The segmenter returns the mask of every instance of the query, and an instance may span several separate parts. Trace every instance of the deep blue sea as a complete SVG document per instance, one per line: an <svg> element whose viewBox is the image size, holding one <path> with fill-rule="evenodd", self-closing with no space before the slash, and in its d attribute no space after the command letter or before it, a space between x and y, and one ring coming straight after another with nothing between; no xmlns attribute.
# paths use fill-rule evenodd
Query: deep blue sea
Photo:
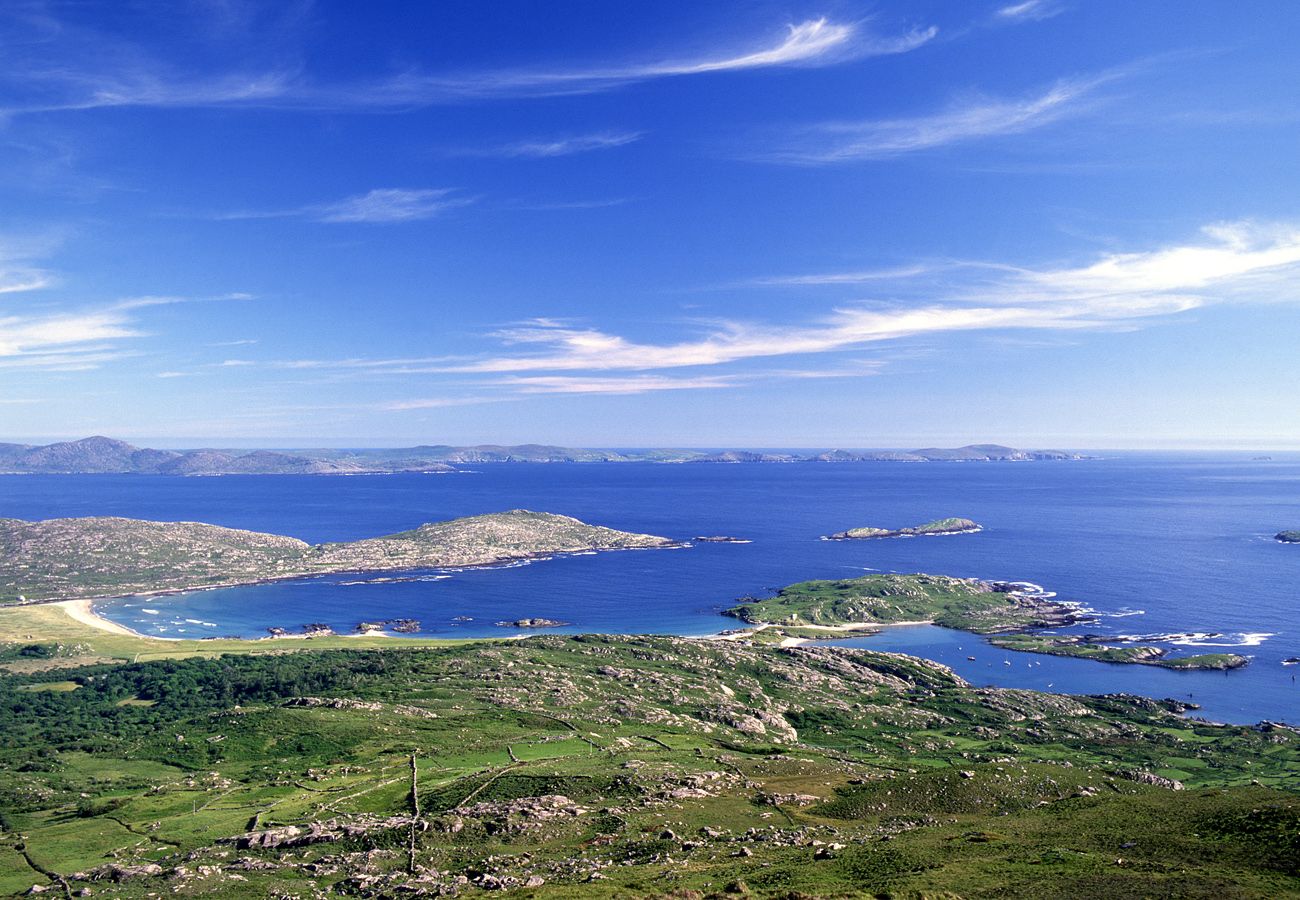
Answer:
<svg viewBox="0 0 1300 900"><path fill-rule="evenodd" d="M717 613L742 595L761 595L789 582L874 572L921 572L1034 582L1099 612L1101 621L1083 630L1108 633L1219 632L1224 636L1177 649L1185 653L1231 650L1253 656L1250 667L1227 673L1170 671L996 650L977 636L926 626L896 629L851 643L937 659L974 683L1084 693L1123 691L1194 700L1209 720L1239 722L1271 719L1300 723L1300 666L1283 666L1282 659L1300 654L1300 545L1281 545L1270 538L1277 530L1300 527L1300 453L1254 462L1246 455L1121 455L1076 462L672 465L640 464L487 465L464 474L339 477L253 476L178 478L135 476L0 476L0 516L29 519L97 515L197 521L291 535L313 542L364 538L459 516L518 508L557 512L617 528L681 538L720 533L750 539L750 544L696 544L690 549L600 553L497 568L422 573L420 580L365 584L375 576L337 576L168 596L101 601L98 612L141 632L167 637L264 636L268 627L324 622L347 634L361 621L400 617L420 620L426 634L450 637L514 635L496 621L540 616L574 623L562 631L702 635L737 625ZM975 518L986 530L974 535L850 542L823 542L819 536L861 524L898 527L949 515Z"/></svg>

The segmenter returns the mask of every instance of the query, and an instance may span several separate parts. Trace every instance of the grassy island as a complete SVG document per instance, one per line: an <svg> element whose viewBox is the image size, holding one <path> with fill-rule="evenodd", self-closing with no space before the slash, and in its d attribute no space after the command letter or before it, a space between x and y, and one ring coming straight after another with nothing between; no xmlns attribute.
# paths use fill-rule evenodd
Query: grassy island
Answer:
<svg viewBox="0 0 1300 900"><path fill-rule="evenodd" d="M773 597L744 602L723 612L748 623L799 626L881 625L925 622L982 634L1070 624L1077 620L1078 612L1069 605L994 589L990 584L976 580L920 574L905 575L879 574L849 579L801 582L781 589Z"/></svg>
<svg viewBox="0 0 1300 900"><path fill-rule="evenodd" d="M941 665L900 655L830 647L793 648L662 637L553 636L430 647L391 638L374 649L268 652L257 641L219 657L125 663L111 659L162 643L92 631L47 605L0 610L7 633L24 628L36 642L10 644L0 655L44 663L0 676L0 892L135 898L158 895L214 898L479 894L511 888L536 897L871 896L1282 896L1300 893L1300 734L1282 727L1222 727L1183 718L1183 705L1128 696L1076 697L972 687ZM47 641L54 634L105 660L91 667Z"/></svg>
<svg viewBox="0 0 1300 900"><path fill-rule="evenodd" d="M1005 649L1076 657L1114 663L1148 664L1178 669L1230 669L1248 665L1249 658L1230 653L1169 657L1163 648L1142 644L1110 646L1080 637L1020 633L1071 625L1088 618L1074 606L1026 591L1022 583L1002 583L920 574L905 575L879 574L839 580L802 582L781 589L770 599L749 599L723 613L764 629L754 637L762 643L841 638L846 631L871 630L873 626L926 623L986 635L999 635L990 642Z"/></svg>
<svg viewBox="0 0 1300 900"><path fill-rule="evenodd" d="M965 518L949 517L914 526L897 529L890 529L868 526L850 529L827 536L829 540L846 540L947 535L981 532L982 526L972 520Z"/></svg>
<svg viewBox="0 0 1300 900"><path fill-rule="evenodd" d="M665 547L675 545L669 539L590 525L570 517L526 510L515 510L423 525L410 531L362 540L311 545L295 538L188 522L159 522L113 517L68 518L33 522L0 518L0 604L196 589L342 572L370 572L486 564L579 551Z"/></svg>

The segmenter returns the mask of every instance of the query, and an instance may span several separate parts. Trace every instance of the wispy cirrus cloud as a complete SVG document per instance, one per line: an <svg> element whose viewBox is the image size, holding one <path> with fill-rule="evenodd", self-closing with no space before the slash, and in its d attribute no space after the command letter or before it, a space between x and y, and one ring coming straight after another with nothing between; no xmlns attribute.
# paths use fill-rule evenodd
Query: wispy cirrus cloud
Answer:
<svg viewBox="0 0 1300 900"><path fill-rule="evenodd" d="M1056 0L1022 0L1022 2L1016 2L1003 6L996 10L995 16L1000 19L1011 21L1033 21L1047 19L1059 14L1065 10L1064 5Z"/></svg>
<svg viewBox="0 0 1300 900"><path fill-rule="evenodd" d="M982 139L1025 133L1082 112L1096 99L1097 88L1119 76L1116 72L1088 78L1064 79L1037 93L1021 99L1003 99L978 96L955 104L938 113L916 117L825 123L802 129L771 150L752 157L761 161L806 165L820 165L886 159Z"/></svg>
<svg viewBox="0 0 1300 900"><path fill-rule="evenodd" d="M684 377L655 374L641 374L621 377L578 377L558 375L532 376L512 376L496 380L493 384L525 394L596 394L631 395L670 390L691 390L728 388L738 386L740 376L722 375L707 375Z"/></svg>
<svg viewBox="0 0 1300 900"><path fill-rule="evenodd" d="M381 404L379 408L386 411L405 411L437 409L504 401L511 398L499 396L470 396L468 397L436 397L389 401Z"/></svg>
<svg viewBox="0 0 1300 900"><path fill-rule="evenodd" d="M467 149L455 151L453 155L505 158L550 158L567 156L620 147L636 142L645 135L641 131L603 131L545 139L532 139L479 149Z"/></svg>
<svg viewBox="0 0 1300 900"><path fill-rule="evenodd" d="M930 266L917 264L889 268L779 276L763 276L749 280L746 284L765 286L788 286L842 284L862 284L874 282L890 281L917 276L929 271Z"/></svg>
<svg viewBox="0 0 1300 900"><path fill-rule="evenodd" d="M108 303L71 305L45 300L35 309L25 309L11 301L0 312L0 368L54 371L79 371L98 368L105 364L134 354L124 344L147 335L138 321L143 310L156 307L177 304L251 299L249 294L234 293L212 297L142 296L123 299ZM54 281L53 275L23 284L14 284L9 291L17 301L19 294L43 288Z"/></svg>
<svg viewBox="0 0 1300 900"><path fill-rule="evenodd" d="M47 300L34 311L24 310L19 303L29 293L42 291L57 283L57 276L35 263L53 249L53 242L44 238L0 236L0 296L5 296L6 304L0 311L0 369L26 368L62 371L90 368L114 357L117 340L139 336L130 323L130 300L103 308L60 311L51 311Z"/></svg>
<svg viewBox="0 0 1300 900"><path fill-rule="evenodd" d="M691 323L692 336L660 343L646 342L565 319L539 318L508 325L487 334L501 347L495 354L459 356L267 360L257 365L332 380L386 380L423 376L473 395L396 402L390 409L421 409L550 394L635 394L678 390L737 388L772 380L860 377L878 374L890 360L915 349L915 339L961 333L1034 334L1053 337L1088 330L1132 330L1149 321L1216 304L1294 301L1300 290L1300 224L1265 225L1239 222L1207 226L1196 240L1141 251L1108 253L1080 265L1033 267L995 261L943 261L879 270L819 273L758 280L793 288L880 283L890 302L858 301L797 322L719 320ZM828 363L823 356L869 349L872 355ZM795 361L777 367L777 358Z"/></svg>
<svg viewBox="0 0 1300 900"><path fill-rule="evenodd" d="M0 81L10 99L0 104L0 115L120 107L188 108L227 107L382 110L485 100L596 93L650 80L777 67L826 65L852 58L905 53L930 41L938 32L931 26L888 37L871 34L859 23L839 23L823 18L792 24L777 38L740 47L735 39L722 40L715 49L657 59L635 59L579 66L470 70L457 73L436 73L415 69L356 83L320 83L300 65L203 74L190 72L181 64L164 62L136 46L89 33L74 33L77 43L59 43L64 34L57 21L43 40L28 43L41 51L26 57L15 53Z"/></svg>
<svg viewBox="0 0 1300 900"><path fill-rule="evenodd" d="M417 105L510 97L549 96L596 93L650 80L777 67L825 65L856 58L904 53L924 45L937 35L936 27L916 29L900 35L884 37L869 34L857 23L835 23L823 17L788 26L781 41L736 51L721 49L696 55L652 61L632 61L583 67L494 70L451 75L436 75L413 72L371 85L334 94L337 100L389 106Z"/></svg>
<svg viewBox="0 0 1300 900"><path fill-rule="evenodd" d="M38 360L54 351L65 357L79 352L100 354L104 352L103 342L140 336L140 332L131 325L124 310L105 310L29 315L15 314L0 316L0 358Z"/></svg>
<svg viewBox="0 0 1300 900"><path fill-rule="evenodd" d="M450 208L462 206L474 202L472 198L450 198L451 189L375 189L363 195L349 198L318 208L315 212L320 221L328 223L395 223L431 218Z"/></svg>
<svg viewBox="0 0 1300 900"><path fill-rule="evenodd" d="M275 210L249 210L219 213L212 217L220 221L295 218L331 224L350 223L393 224L433 218L448 210L473 204L477 198L466 196L454 196L455 188L424 189L381 188L333 202Z"/></svg>
<svg viewBox="0 0 1300 900"><path fill-rule="evenodd" d="M914 305L900 303L845 306L807 323L781 324L728 321L708 323L701 337L669 343L646 343L598 330L545 319L494 332L504 347L517 351L441 368L444 373L537 373L639 371L716 366L756 359L834 352L924 335L991 330L1069 330L1135 326L1143 320L1179 313L1215 303L1293 299L1300 282L1300 227L1229 223L1206 227L1202 241L1147 251L1108 254L1086 265L1038 269L986 263L970 266L973 276L940 294L924 279L913 287L923 300Z"/></svg>
<svg viewBox="0 0 1300 900"><path fill-rule="evenodd" d="M37 263L51 252L59 241L49 236L36 236L0 234L0 294L15 294L39 290L53 286L57 280L55 274Z"/></svg>

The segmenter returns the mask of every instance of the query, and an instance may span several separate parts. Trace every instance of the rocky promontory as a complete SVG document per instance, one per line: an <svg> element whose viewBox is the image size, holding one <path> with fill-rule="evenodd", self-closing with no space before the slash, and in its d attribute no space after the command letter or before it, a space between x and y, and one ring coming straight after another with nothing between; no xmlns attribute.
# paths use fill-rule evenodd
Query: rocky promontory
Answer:
<svg viewBox="0 0 1300 900"><path fill-rule="evenodd" d="M160 522L112 517L69 518L34 522L0 518L0 604L190 590L343 572L377 572L479 565L597 550L666 548L680 544L665 538L590 525L568 516L524 510L513 510L423 525L413 530L363 540L312 545L295 538L190 522Z"/></svg>

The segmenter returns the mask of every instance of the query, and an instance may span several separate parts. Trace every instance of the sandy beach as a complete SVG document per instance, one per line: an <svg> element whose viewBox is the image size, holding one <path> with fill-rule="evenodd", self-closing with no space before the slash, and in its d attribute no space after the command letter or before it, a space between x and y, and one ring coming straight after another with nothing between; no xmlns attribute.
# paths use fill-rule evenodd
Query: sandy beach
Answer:
<svg viewBox="0 0 1300 900"><path fill-rule="evenodd" d="M932 619L888 623L849 623L837 625L823 625L803 624L787 627L795 627L806 630L814 630L827 633L829 640L838 635L851 636L857 632L874 632L888 628L933 624ZM724 641L733 641L742 640L767 629L780 626L775 626L770 623L765 623L746 629L739 629L724 633L720 633L704 636L705 640ZM792 637L787 637L780 642L780 647L795 647L818 643L820 639Z"/></svg>
<svg viewBox="0 0 1300 900"><path fill-rule="evenodd" d="M855 632L876 632L883 629L891 628L933 624L932 620L918 620L912 621L885 623L849 623L831 626L817 625L801 625L796 627L803 629L823 631L830 635L837 635L851 636ZM795 647L818 643L819 639L809 638L789 637L780 642L780 647Z"/></svg>
<svg viewBox="0 0 1300 900"><path fill-rule="evenodd" d="M79 623L113 634L142 638L148 637L98 615L93 609L93 601L89 599L77 599L57 602L51 605L59 607L68 615ZM152 638L164 640L167 638Z"/></svg>
<svg viewBox="0 0 1300 900"><path fill-rule="evenodd" d="M93 608L94 600L85 598L53 602L48 605L60 608L69 616L81 624L109 633L156 641L195 641L203 638L184 638L142 634L97 614ZM332 634L328 636L351 638L373 637L394 638L394 634L381 630L372 630L351 634ZM273 641L286 639L303 638L302 634L289 633L282 635L269 635L265 637L236 639L250 642Z"/></svg>

